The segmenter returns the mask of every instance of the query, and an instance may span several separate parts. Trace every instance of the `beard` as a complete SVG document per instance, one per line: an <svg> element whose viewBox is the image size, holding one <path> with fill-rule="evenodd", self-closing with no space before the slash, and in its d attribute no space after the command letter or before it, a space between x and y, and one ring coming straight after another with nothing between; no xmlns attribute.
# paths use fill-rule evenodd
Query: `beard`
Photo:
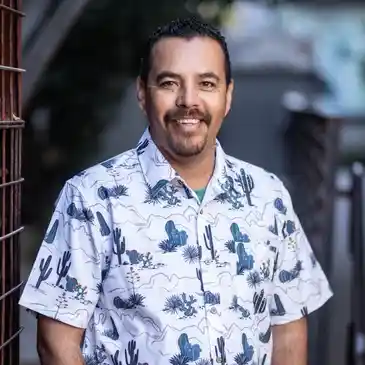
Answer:
<svg viewBox="0 0 365 365"><path fill-rule="evenodd" d="M208 142L208 133L212 118L209 112L204 112L198 109L177 108L167 112L164 117L167 133L166 137L167 143L171 152L178 156L185 157L192 157L201 153L205 148Z"/></svg>
<svg viewBox="0 0 365 365"><path fill-rule="evenodd" d="M208 137L206 133L204 136L190 136L192 137L186 136L181 136L170 135L168 138L168 142L169 148L175 155L187 158L188 157L192 157L198 155L203 152L208 142Z"/></svg>

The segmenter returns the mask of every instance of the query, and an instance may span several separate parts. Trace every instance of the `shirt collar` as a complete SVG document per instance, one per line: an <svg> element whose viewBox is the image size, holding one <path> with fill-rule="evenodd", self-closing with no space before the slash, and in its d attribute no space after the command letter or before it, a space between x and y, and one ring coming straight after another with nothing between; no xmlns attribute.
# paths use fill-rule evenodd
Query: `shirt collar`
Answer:
<svg viewBox="0 0 365 365"><path fill-rule="evenodd" d="M157 147L153 140L147 127L137 145L136 150L143 174L144 174L146 181L152 191L156 194L168 183L177 183L178 180L182 180ZM216 157L214 173L208 186L206 194L210 195L214 199L215 197L223 192L222 187L222 183L228 176L232 174L232 165L228 160L220 144L217 139L216 144Z"/></svg>

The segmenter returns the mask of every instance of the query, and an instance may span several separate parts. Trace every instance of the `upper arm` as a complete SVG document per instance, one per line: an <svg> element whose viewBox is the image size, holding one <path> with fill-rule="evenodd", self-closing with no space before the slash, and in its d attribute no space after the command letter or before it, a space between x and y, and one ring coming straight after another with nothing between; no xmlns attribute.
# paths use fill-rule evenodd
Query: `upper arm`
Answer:
<svg viewBox="0 0 365 365"><path fill-rule="evenodd" d="M64 351L71 352L72 348L75 348L76 355L80 349L80 345L83 337L84 329L74 327L45 316L40 315L38 318L37 333L37 349L42 358L50 354L57 358L61 358Z"/></svg>
<svg viewBox="0 0 365 365"><path fill-rule="evenodd" d="M332 295L329 284L319 262L317 261L300 222L293 208L290 196L286 189L283 186L282 193L283 208L277 218L279 231L281 231L280 244L278 248L276 270L273 279L273 294L270 304L271 321L273 325L285 324L299 319L316 310L324 304Z"/></svg>
<svg viewBox="0 0 365 365"><path fill-rule="evenodd" d="M304 317L300 319L283 325L273 326L272 330L273 342L273 346L272 365L277 365L294 364L298 365L300 364L307 365L307 319Z"/></svg>
<svg viewBox="0 0 365 365"><path fill-rule="evenodd" d="M19 303L35 312L75 327L86 328L90 318L93 313L99 297L98 287L101 281L101 258L100 240L97 236L98 232L95 228L94 218L95 214L88 205L88 201L75 186L67 181L59 197L47 233L42 243Z"/></svg>

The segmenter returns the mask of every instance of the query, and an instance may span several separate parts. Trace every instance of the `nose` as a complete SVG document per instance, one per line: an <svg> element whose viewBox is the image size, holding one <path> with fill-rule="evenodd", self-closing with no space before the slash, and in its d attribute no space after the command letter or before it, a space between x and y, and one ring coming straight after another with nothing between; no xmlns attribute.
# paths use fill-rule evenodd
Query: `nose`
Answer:
<svg viewBox="0 0 365 365"><path fill-rule="evenodd" d="M198 106L199 104L199 98L198 91L194 85L184 85L179 91L179 93L177 97L176 104L178 107L187 108L193 108Z"/></svg>

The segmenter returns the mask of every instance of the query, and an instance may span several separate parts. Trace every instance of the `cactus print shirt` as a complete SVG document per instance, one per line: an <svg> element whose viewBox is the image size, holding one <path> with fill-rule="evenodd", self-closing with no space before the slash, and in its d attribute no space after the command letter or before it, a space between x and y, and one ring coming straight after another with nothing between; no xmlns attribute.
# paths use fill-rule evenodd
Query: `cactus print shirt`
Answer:
<svg viewBox="0 0 365 365"><path fill-rule="evenodd" d="M259 168L226 155L217 141L215 170L201 203L196 195L175 172L159 151L146 130L136 148L84 171L66 182L57 202L53 216L19 303L35 312L74 326L86 329L81 349L87 365L209 365L214 364L237 365L270 365L272 344L271 327L299 319L323 305L332 294L325 276L313 253L295 213L288 192L277 177Z"/></svg>

